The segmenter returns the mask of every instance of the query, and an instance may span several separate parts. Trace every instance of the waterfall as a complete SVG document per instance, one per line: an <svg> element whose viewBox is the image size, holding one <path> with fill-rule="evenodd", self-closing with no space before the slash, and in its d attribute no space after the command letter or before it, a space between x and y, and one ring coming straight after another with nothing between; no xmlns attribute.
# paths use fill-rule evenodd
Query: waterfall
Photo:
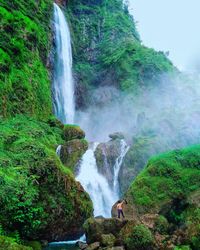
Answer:
<svg viewBox="0 0 200 250"><path fill-rule="evenodd" d="M62 145L59 145L56 150L56 154L60 157L60 156Z"/></svg>
<svg viewBox="0 0 200 250"><path fill-rule="evenodd" d="M111 216L111 209L113 205L119 198L119 188L118 177L119 171L123 161L123 159L127 152L129 148L123 139L121 141L121 147L120 154L117 158L114 168L114 187L113 189L110 187L106 178L98 172L98 170L94 153L98 143L94 143L86 152L83 156L81 162L80 171L76 179L82 184L84 188L89 194L94 206L94 216L102 216L106 218Z"/></svg>
<svg viewBox="0 0 200 250"><path fill-rule="evenodd" d="M64 123L74 123L75 110L74 91L74 86L72 74L72 51L71 46L70 31L64 15L58 5L54 3L54 12L55 34L55 40L56 50L53 85L53 99L55 115ZM98 172L98 170L94 153L98 143L91 144L90 148L85 153L82 158L79 175L75 178L82 184L84 188L89 194L93 202L94 208L94 216L99 216L110 217L111 213L111 209L113 205L119 197L119 186L118 177L121 165L122 165L123 159L129 149L124 140L121 140L121 150L120 154L117 158L114 167L113 165L114 171L113 188L110 187L106 178ZM56 151L57 155L60 156L61 145L59 145Z"/></svg>
<svg viewBox="0 0 200 250"><path fill-rule="evenodd" d="M64 15L58 5L54 3L54 12L55 34L56 56L55 56L53 88L53 94L54 102L53 100L54 110L55 114L59 120L61 120L64 124L69 123L74 123L75 108L74 93L74 84L72 74L72 53L71 44L70 31Z"/></svg>
<svg viewBox="0 0 200 250"><path fill-rule="evenodd" d="M113 191L110 188L108 183L106 179L103 175L99 174L94 153L96 148L98 145L98 143L94 143L94 144L90 146L90 147L83 156L81 162L80 171L76 179L81 183L84 188L89 194L94 206L94 216L99 216L110 217L111 213L111 208L115 200Z"/></svg>
<svg viewBox="0 0 200 250"><path fill-rule="evenodd" d="M120 145L121 146L120 150L120 154L117 158L114 166L114 173L113 188L114 192L117 196L119 199L119 172L125 156L129 149L129 147L126 143L125 140L121 140Z"/></svg>

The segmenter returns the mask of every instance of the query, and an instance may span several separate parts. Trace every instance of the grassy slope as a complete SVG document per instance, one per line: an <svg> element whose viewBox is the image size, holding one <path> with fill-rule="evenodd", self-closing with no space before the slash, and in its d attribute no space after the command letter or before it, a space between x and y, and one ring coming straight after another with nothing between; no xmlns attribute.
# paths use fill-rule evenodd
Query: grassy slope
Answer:
<svg viewBox="0 0 200 250"><path fill-rule="evenodd" d="M143 170L132 184L127 193L127 197L132 205L137 208L137 211L140 215L148 213L158 213L166 217L170 224L170 228L169 234L178 233L177 228L181 233L181 243L189 246L193 249L199 249L200 241L200 231L199 227L200 219L200 210L199 206L200 196L200 145L196 145L181 150L177 150L154 157L150 159L145 169Z"/></svg>
<svg viewBox="0 0 200 250"><path fill-rule="evenodd" d="M200 189L200 146L199 145L191 147L181 150L174 151L154 157L149 161L146 167L142 173L138 176L131 186L128 192L132 195L133 201L138 207L145 207L146 211L153 209L153 210L162 205L167 203L168 201L177 197L187 197L190 193Z"/></svg>
<svg viewBox="0 0 200 250"><path fill-rule="evenodd" d="M29 114L35 117L46 118L51 112L51 101L50 80L46 66L48 54L51 46L50 21L52 14L52 0L33 1L15 0L12 1L0 0L0 27L1 31L0 38L0 115L4 117L9 117L19 113L24 113Z"/></svg>
<svg viewBox="0 0 200 250"><path fill-rule="evenodd" d="M55 238L57 233L62 235L63 226L67 235L75 227L80 227L84 220L92 214L92 206L88 196L82 191L80 187L75 181L73 175L69 169L63 166L55 152L56 146L64 143L64 135L62 127L59 123L52 122L46 123L37 121L32 118L28 118L23 116L16 116L18 117L7 120L1 122L0 141L0 181L1 185L0 194L0 205L1 209L0 222L3 228L8 234L14 230L18 231L21 237L35 239L39 238L53 240L53 233Z"/></svg>

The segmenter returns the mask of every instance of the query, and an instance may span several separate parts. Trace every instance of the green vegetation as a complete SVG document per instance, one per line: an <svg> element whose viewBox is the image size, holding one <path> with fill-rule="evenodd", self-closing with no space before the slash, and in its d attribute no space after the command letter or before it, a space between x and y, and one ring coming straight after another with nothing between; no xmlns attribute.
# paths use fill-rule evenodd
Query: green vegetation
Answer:
<svg viewBox="0 0 200 250"><path fill-rule="evenodd" d="M51 100L50 81L47 68L46 67L48 55L51 46L50 21L52 14L52 0L33 1L15 0L12 1L0 0L0 27L1 31L0 38L0 115L4 117L14 116L15 114L24 113L43 119L49 116L51 112Z"/></svg>
<svg viewBox="0 0 200 250"><path fill-rule="evenodd" d="M150 159L146 167L132 184L127 193L127 198L132 205L137 209L137 213L140 215L148 213L155 214L159 213L161 215L155 222L155 230L161 234L169 233L171 235L176 234L178 229L182 234L182 245L190 246L193 249L198 249L200 242L200 230L199 226L200 220L200 212L199 208L200 192L200 144L180 150L176 150L156 156Z"/></svg>
<svg viewBox="0 0 200 250"><path fill-rule="evenodd" d="M200 146L199 145L191 147L181 150L177 150L154 157L148 162L147 166L141 174L137 177L135 181L130 188L129 193L132 195L134 203L139 206L145 206L146 210L151 210L155 209L160 204L165 204L172 199L179 198L183 198L187 196L192 192L197 191L200 187L200 173L199 169L200 155Z"/></svg>
<svg viewBox="0 0 200 250"><path fill-rule="evenodd" d="M141 224L133 227L130 233L125 240L125 244L126 244L128 250L135 250L139 249L144 250L149 250L154 248L152 248L153 246L154 240L151 232L148 228Z"/></svg>
<svg viewBox="0 0 200 250"><path fill-rule="evenodd" d="M77 94L79 107L84 109L90 97L90 90L99 86L114 86L122 90L131 93L137 93L141 88L156 85L159 81L160 75L167 72L173 72L174 68L172 64L162 52L156 52L152 49L142 46L140 40L133 17L127 12L127 7L123 7L122 0L100 0L102 1L82 0L78 1L70 0L67 6L67 13L70 23L73 41L74 66L74 70L77 76L79 85Z"/></svg>
<svg viewBox="0 0 200 250"><path fill-rule="evenodd" d="M33 250L33 248L20 245L21 244L17 244L13 238L6 237L4 236L0 236L0 250Z"/></svg>
<svg viewBox="0 0 200 250"><path fill-rule="evenodd" d="M57 237L62 237L62 233L69 234L72 228L80 230L81 226L86 218L92 215L92 205L87 194L83 192L79 185L75 182L74 177L71 171L61 163L55 152L57 145L64 143L64 132L59 123L53 122L50 118L49 123L39 122L31 118L21 116L7 120L1 121L0 142L0 181L1 185L0 194L0 205L1 209L0 222L4 231L9 234L16 230L22 239L36 239L40 238L49 240L53 240L59 228L59 233Z"/></svg>

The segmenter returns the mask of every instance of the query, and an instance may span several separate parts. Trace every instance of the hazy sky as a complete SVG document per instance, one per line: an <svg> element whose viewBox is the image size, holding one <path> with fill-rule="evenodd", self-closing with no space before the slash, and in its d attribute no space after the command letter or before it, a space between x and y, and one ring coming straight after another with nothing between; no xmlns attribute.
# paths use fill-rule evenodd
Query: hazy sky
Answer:
<svg viewBox="0 0 200 250"><path fill-rule="evenodd" d="M195 63L200 62L200 0L129 0L130 4L130 9L133 14L136 21L139 21L137 26L142 40L144 44L157 50L167 51L171 52L169 56L173 63L181 69L187 69L193 68Z"/></svg>

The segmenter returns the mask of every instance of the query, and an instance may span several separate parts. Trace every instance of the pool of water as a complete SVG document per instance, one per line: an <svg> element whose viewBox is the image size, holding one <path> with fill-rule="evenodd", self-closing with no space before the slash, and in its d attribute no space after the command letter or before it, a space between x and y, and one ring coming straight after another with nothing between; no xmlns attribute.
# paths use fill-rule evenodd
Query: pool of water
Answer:
<svg viewBox="0 0 200 250"><path fill-rule="evenodd" d="M51 244L46 248L44 249L47 250L79 250L79 248L74 245L64 244L66 243L62 243L58 244Z"/></svg>

